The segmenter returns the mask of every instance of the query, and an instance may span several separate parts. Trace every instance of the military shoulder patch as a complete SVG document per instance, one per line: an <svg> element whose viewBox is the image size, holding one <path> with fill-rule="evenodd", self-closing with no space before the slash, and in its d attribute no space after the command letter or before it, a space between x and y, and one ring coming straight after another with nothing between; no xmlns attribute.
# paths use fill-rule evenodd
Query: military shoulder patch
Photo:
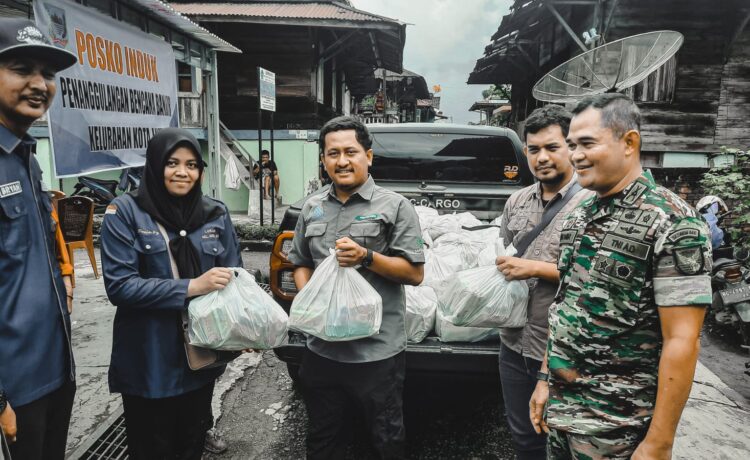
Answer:
<svg viewBox="0 0 750 460"><path fill-rule="evenodd" d="M698 274L703 270L705 263L702 245L688 248L674 249L673 254L674 261L678 272L687 276L692 276Z"/></svg>
<svg viewBox="0 0 750 460"><path fill-rule="evenodd" d="M692 238L694 239L700 237L700 231L695 228L682 228L684 229L677 230L671 233L667 237L667 239L672 242L676 242L683 239L688 238Z"/></svg>

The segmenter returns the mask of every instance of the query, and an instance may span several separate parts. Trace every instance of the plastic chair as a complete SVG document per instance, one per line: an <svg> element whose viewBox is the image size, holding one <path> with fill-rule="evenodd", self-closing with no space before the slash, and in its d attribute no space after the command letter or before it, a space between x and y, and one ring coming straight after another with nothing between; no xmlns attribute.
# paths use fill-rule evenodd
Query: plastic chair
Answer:
<svg viewBox="0 0 750 460"><path fill-rule="evenodd" d="M66 197L66 195L64 192L56 190L51 190L47 193L49 193L52 203L53 207L57 210L57 202L61 199Z"/></svg>
<svg viewBox="0 0 750 460"><path fill-rule="evenodd" d="M98 279L99 275L94 251L93 238L93 228L94 202L90 198L79 196L73 196L59 199L57 205L60 225L70 258L71 264L74 264L74 251L77 249L86 249L96 278Z"/></svg>

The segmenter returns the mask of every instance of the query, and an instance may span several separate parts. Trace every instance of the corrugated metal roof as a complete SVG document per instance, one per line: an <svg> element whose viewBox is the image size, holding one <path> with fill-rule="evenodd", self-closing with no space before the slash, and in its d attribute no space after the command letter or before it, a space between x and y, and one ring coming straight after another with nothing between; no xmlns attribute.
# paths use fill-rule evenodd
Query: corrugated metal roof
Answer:
<svg viewBox="0 0 750 460"><path fill-rule="evenodd" d="M202 41L218 51L241 53L239 49L197 24L182 14L175 8L176 4L171 5L159 0L131 0L132 4L138 5L141 9L155 14L158 19L185 33L189 36Z"/></svg>
<svg viewBox="0 0 750 460"><path fill-rule="evenodd" d="M316 19L373 22L390 22L399 23L399 21L365 12L339 3L323 3L319 2L299 3L264 3L171 3L173 8L183 14L194 16L240 16L264 18L303 19Z"/></svg>

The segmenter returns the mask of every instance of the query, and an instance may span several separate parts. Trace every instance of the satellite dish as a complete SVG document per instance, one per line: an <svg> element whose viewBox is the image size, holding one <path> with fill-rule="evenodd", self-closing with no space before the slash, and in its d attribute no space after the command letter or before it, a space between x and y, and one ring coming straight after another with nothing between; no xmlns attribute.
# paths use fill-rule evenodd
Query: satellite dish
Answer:
<svg viewBox="0 0 750 460"><path fill-rule="evenodd" d="M580 99L585 96L624 90L637 84L675 55L685 40L681 33L673 31L654 31L620 39L585 52L560 65L548 73L535 84L532 93L537 100L562 103Z"/></svg>

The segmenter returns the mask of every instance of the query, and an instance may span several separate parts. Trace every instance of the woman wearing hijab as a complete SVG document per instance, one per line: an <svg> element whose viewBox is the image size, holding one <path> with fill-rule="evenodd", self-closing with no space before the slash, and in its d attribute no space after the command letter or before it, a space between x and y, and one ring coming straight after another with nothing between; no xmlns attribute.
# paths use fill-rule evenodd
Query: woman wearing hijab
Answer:
<svg viewBox="0 0 750 460"><path fill-rule="evenodd" d="M117 308L113 329L113 343L109 377L110 391L122 394L130 459L201 459L206 432L212 425L211 404L214 382L224 372L224 366L194 371L188 367L181 323L182 314L186 309L190 298L224 288L232 277L229 268L242 266L239 245L228 211L222 203L202 195L201 186L204 165L197 140L187 131L171 128L159 131L148 144L144 176L139 189L116 198L106 210L101 233L103 271L107 296Z"/></svg>

